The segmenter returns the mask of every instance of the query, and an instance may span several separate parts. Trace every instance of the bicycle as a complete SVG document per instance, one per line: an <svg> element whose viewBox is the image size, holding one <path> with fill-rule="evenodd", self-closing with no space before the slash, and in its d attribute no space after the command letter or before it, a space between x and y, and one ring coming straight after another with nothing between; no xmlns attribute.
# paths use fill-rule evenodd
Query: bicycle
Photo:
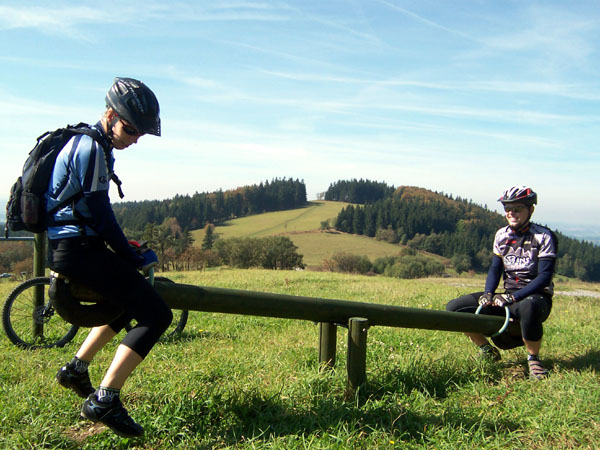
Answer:
<svg viewBox="0 0 600 450"><path fill-rule="evenodd" d="M51 281L50 277L36 277L19 284L8 296L2 309L2 322L5 333L11 342L20 348L27 349L62 347L72 340L79 330L79 326L70 323L62 319L56 312L50 301L48 291ZM189 312L185 310L173 311L174 319L170 327L163 335L162 339L169 339L181 333L187 324ZM174 282L164 277L155 277L155 281Z"/></svg>

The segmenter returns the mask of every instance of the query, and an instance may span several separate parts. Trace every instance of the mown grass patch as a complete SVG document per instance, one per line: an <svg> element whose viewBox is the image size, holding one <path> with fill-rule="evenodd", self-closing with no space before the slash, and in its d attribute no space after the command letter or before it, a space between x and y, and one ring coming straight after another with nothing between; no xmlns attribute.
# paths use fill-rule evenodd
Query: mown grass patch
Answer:
<svg viewBox="0 0 600 450"><path fill-rule="evenodd" d="M311 201L304 207L290 210L271 212L233 219L217 226L215 231L221 238L242 237L262 237L270 235L318 230L322 221L336 218L340 210L349 204L342 202L320 201ZM198 246L204 237L204 230L194 230L192 233Z"/></svg>

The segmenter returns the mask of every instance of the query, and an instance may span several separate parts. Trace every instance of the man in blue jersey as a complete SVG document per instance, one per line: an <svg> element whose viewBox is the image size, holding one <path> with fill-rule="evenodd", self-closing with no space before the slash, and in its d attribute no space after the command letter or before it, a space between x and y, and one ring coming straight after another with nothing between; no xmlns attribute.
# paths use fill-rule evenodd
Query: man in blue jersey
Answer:
<svg viewBox="0 0 600 450"><path fill-rule="evenodd" d="M524 186L513 186L505 191L499 200L504 206L508 226L499 229L495 236L493 248L493 260L487 276L484 291L466 295L450 301L446 306L447 311L466 312L475 312L479 305L492 309L492 313L503 314L504 307L508 307L511 315L520 321L523 343L528 353L529 374L532 379L545 378L548 374L539 359L543 330L542 324L549 316L552 306L553 284L552 280L557 256L557 242L555 236L549 229L530 222L534 207L537 202L537 195L531 188ZM500 360L500 353L482 334L465 333L479 347L484 357L494 360ZM504 293L495 293L502 276L504 280Z"/></svg>
<svg viewBox="0 0 600 450"><path fill-rule="evenodd" d="M129 78L116 78L106 96L106 109L100 121L91 127L97 131L95 138L80 133L72 138L58 156L47 194L47 212L68 199L74 199L49 218L48 235L50 242L50 268L73 281L93 288L124 312L111 323L93 328L73 359L59 370L56 378L61 385L74 391L85 400L80 414L91 421L104 423L120 436L131 437L143 435L143 428L132 419L121 404L119 393L129 375L147 355L172 320L172 313L161 297L138 270L152 266L157 262L156 254L150 250L140 254L133 250L117 222L111 206L108 191L114 164L113 149L124 149L135 144L144 133L160 136L159 104L153 92L142 82ZM92 388L87 368L94 356L133 318L138 324L125 335L108 370L97 389Z"/></svg>

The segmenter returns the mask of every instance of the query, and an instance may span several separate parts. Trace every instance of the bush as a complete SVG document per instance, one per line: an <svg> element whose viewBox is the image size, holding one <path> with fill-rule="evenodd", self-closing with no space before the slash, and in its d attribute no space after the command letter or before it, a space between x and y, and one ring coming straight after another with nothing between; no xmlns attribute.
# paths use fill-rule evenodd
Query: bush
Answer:
<svg viewBox="0 0 600 450"><path fill-rule="evenodd" d="M385 266L382 273L386 276L398 278L409 279L420 278L430 276L439 276L443 274L445 269L443 264L433 258L420 255L410 256L412 255L406 255L393 258L393 263ZM377 268L380 269L381 265Z"/></svg>
<svg viewBox="0 0 600 450"><path fill-rule="evenodd" d="M385 229L378 229L375 236L376 240L383 241L394 244L398 243L401 239L395 229L390 228Z"/></svg>
<svg viewBox="0 0 600 450"><path fill-rule="evenodd" d="M305 266L303 262L303 256L297 253L297 248L293 243L290 238L282 236L273 236L262 239L262 249L260 257L260 265L266 269L290 269L299 268L303 269Z"/></svg>
<svg viewBox="0 0 600 450"><path fill-rule="evenodd" d="M388 256L384 257L380 257L376 259L373 263L373 267L372 268L373 272L377 273L378 274L383 274L387 266L391 266L395 263L398 258L399 257L391 256Z"/></svg>
<svg viewBox="0 0 600 450"><path fill-rule="evenodd" d="M458 274L460 274L469 270L472 269L472 264L471 259L468 255L464 254L454 255L451 259L451 263L455 269Z"/></svg>
<svg viewBox="0 0 600 450"><path fill-rule="evenodd" d="M354 273L367 274L372 268L372 264L367 256L362 255L362 256L352 254L344 252L336 252L331 258L323 260L323 266L324 270L335 272Z"/></svg>
<svg viewBox="0 0 600 450"><path fill-rule="evenodd" d="M288 237L280 236L271 236L264 238L240 238L220 239L215 242L214 246L214 250L224 264L232 267L241 268L260 267L268 269L284 269L305 268L302 260L303 256L297 253L297 248Z"/></svg>

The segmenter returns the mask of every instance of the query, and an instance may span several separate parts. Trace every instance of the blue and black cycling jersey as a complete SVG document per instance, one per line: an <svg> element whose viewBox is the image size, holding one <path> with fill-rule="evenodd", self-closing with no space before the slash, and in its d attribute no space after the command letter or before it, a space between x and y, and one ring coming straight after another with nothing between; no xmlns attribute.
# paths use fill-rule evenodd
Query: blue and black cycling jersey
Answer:
<svg viewBox="0 0 600 450"><path fill-rule="evenodd" d="M117 222L110 204L109 187L114 165L112 149L99 121L94 127L99 132L99 141L83 134L76 135L67 143L57 158L46 196L47 203L46 210L51 211L57 206L69 199L74 199L49 217L48 236L51 240L66 238L79 237L83 235L101 237L118 254L136 264L141 263L141 257L131 249L126 238Z"/></svg>

